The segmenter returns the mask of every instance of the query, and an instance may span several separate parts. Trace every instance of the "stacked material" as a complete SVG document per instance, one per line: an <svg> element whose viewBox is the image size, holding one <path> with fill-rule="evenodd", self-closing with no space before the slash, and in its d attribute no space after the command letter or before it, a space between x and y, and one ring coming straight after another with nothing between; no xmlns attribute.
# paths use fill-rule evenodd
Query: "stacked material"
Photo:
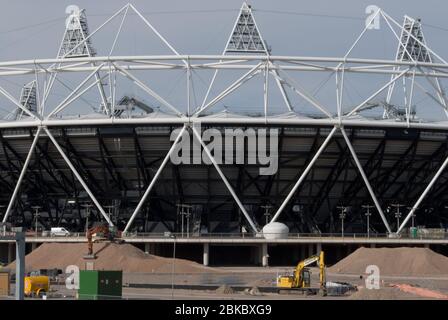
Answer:
<svg viewBox="0 0 448 320"><path fill-rule="evenodd" d="M448 258L427 248L406 247L394 248L366 248L362 247L357 250L330 268L329 271L334 273L353 274L363 275L366 271L366 267L370 265L375 265L379 267L380 275L399 276L425 276L434 275L436 276L448 274Z"/></svg>
<svg viewBox="0 0 448 320"><path fill-rule="evenodd" d="M172 273L173 259L146 254L138 248L130 244L98 243L94 243L94 252L97 258L87 262L93 262L95 270L121 270L126 273L132 272L137 273ZM47 269L59 268L65 271L66 267L70 265L77 265L81 270L85 269L87 260L84 259L87 249L86 243L44 243L35 250L26 256L25 262L26 270ZM175 273L190 273L213 272L212 268L205 267L195 262L176 258L174 266ZM15 266L14 262L7 267L14 270Z"/></svg>

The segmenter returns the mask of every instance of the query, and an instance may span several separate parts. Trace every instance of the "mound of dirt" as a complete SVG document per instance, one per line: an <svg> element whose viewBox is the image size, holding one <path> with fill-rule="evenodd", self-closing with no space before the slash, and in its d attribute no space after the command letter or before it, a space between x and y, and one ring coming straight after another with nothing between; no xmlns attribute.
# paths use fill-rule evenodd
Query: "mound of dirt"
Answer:
<svg viewBox="0 0 448 320"><path fill-rule="evenodd" d="M406 247L394 248L366 248L362 247L357 250L330 268L329 271L335 273L352 274L356 274L360 275L365 274L366 267L370 265L378 265L381 275L419 276L438 275L448 275L448 258L427 248L410 248Z"/></svg>
<svg viewBox="0 0 448 320"><path fill-rule="evenodd" d="M412 299L416 299L416 296L402 292L398 288L384 287L386 288L374 289L370 289L362 288L358 291L352 294L348 299L357 300L397 300Z"/></svg>
<svg viewBox="0 0 448 320"><path fill-rule="evenodd" d="M227 285L223 285L221 286L220 287L216 289L216 293L221 294L232 294L236 292L232 289L233 288Z"/></svg>
<svg viewBox="0 0 448 320"><path fill-rule="evenodd" d="M94 243L94 252L97 258L88 260L83 259L86 253L87 245L83 243L44 243L25 257L25 262L26 270L47 269L58 268L63 270L70 265L77 265L81 270L85 269L86 262L94 262L94 270L121 270L126 273L172 273L173 259L146 254L138 248L130 244L98 243ZM176 258L175 261L175 273L190 273L215 272L212 268L205 267L195 262ZM15 264L14 262L7 267L14 270Z"/></svg>

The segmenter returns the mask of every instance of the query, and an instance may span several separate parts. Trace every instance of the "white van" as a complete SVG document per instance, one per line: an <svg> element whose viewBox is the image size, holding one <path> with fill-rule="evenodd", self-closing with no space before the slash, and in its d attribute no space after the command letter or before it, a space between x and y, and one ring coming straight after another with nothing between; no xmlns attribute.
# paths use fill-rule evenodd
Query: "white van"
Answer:
<svg viewBox="0 0 448 320"><path fill-rule="evenodd" d="M69 236L70 234L70 232L64 228L62 227L54 227L56 228L51 228L50 234L52 237L55 236Z"/></svg>

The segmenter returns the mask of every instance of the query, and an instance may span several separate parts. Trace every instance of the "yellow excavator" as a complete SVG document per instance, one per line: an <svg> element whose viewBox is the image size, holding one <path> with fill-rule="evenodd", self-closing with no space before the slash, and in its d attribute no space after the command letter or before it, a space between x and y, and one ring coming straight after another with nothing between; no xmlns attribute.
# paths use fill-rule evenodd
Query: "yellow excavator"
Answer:
<svg viewBox="0 0 448 320"><path fill-rule="evenodd" d="M283 293L300 292L306 294L319 294L325 297L327 292L326 287L325 265L324 258L324 253L322 250L319 255L314 255L306 259L299 262L294 271L292 275L282 275L277 278L277 288L279 288L279 293ZM319 287L311 287L311 275L308 267L317 262L319 269Z"/></svg>

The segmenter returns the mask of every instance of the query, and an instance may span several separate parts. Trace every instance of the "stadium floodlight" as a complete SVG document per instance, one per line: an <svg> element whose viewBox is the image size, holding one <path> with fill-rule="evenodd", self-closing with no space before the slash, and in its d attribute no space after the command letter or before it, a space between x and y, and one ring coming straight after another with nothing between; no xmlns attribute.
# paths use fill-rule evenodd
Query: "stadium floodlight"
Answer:
<svg viewBox="0 0 448 320"><path fill-rule="evenodd" d="M232 32L226 47L225 51L228 53L234 52L253 53L268 53L269 51L266 45L266 43L262 38L254 18L252 14L252 10L250 5L243 3L238 17L236 21Z"/></svg>
<svg viewBox="0 0 448 320"><path fill-rule="evenodd" d="M395 60L399 62L415 62L432 63L433 60L430 49L428 47L423 33L421 20L412 18L406 15L401 28L401 34L399 38L397 51ZM412 114L412 98L414 86L419 84L415 83L415 79L414 75L411 79L410 88L408 88L407 79L403 78L404 105L406 112L406 117L408 122ZM389 86L386 98L385 107L383 113L383 118L392 119L402 118L395 108L387 108L391 105L391 101L394 91L396 82L394 82ZM441 105L446 109L448 106L441 87L440 81L437 77L434 83L431 84L437 92L437 97ZM401 67L395 67L394 70L399 70Z"/></svg>
<svg viewBox="0 0 448 320"><path fill-rule="evenodd" d="M69 10L70 14L66 21L66 27L61 45L58 54L58 58L90 57L96 56L96 53L92 46L90 37L85 9L80 9L75 6L71 6Z"/></svg>
<svg viewBox="0 0 448 320"><path fill-rule="evenodd" d="M36 88L36 81L34 80L24 85L21 91L20 99L19 101L21 105L32 113L34 113L37 111ZM24 110L20 108L16 108L15 120L20 120L25 114L24 115Z"/></svg>

